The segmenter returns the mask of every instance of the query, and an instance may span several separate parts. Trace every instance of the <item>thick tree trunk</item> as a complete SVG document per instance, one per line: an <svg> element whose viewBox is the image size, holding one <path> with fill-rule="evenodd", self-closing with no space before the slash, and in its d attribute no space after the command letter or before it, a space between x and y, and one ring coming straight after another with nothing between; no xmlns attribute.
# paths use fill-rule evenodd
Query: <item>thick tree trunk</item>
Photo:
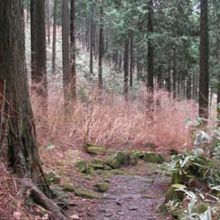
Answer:
<svg viewBox="0 0 220 220"><path fill-rule="evenodd" d="M149 37L148 42L148 71L147 86L150 92L154 91L153 90L154 84L154 74L153 57L153 48L152 41ZM153 32L153 0L148 0L148 34L152 34Z"/></svg>
<svg viewBox="0 0 220 220"><path fill-rule="evenodd" d="M36 144L36 136L32 112L28 90L28 85L27 74L25 66L24 47L24 34L23 5L21 0L11 1L13 0L2 0L0 3L0 26L1 30L0 39L0 81L4 82L5 100L7 100L4 111L8 116L8 130L7 134L8 146L8 153L9 165L16 174L20 177L31 178L35 184L48 195L50 195L50 191L43 174Z"/></svg>
<svg viewBox="0 0 220 220"><path fill-rule="evenodd" d="M209 93L209 66L208 62L209 56L208 27L208 0L201 0L201 6L200 27L200 69L199 90L199 116L203 118L207 119L209 114L208 113Z"/></svg>
<svg viewBox="0 0 220 220"><path fill-rule="evenodd" d="M93 73L93 58L94 42L94 28L93 21L94 11L94 7L92 4L90 7L90 32L89 30L90 34L90 65L89 63L90 71L91 76Z"/></svg>
<svg viewBox="0 0 220 220"><path fill-rule="evenodd" d="M99 34L99 50L98 67L98 87L101 91L103 87L102 70L102 63L104 51L104 43L103 26L103 0L101 0L100 11L100 17Z"/></svg>
<svg viewBox="0 0 220 220"><path fill-rule="evenodd" d="M52 74L55 74L56 68L56 43L57 27L56 29L57 21L57 6L58 0L54 0L53 16L53 41L52 45L53 43L52 48Z"/></svg>
<svg viewBox="0 0 220 220"><path fill-rule="evenodd" d="M37 90L38 94L45 98L47 97L47 83L46 52L46 42L45 21L45 0L31 0L31 69L32 81L35 85L41 83L42 85L41 87L37 86Z"/></svg>
<svg viewBox="0 0 220 220"><path fill-rule="evenodd" d="M76 100L76 48L75 31L75 15L76 11L75 4L76 3L75 0L71 0L71 5L70 22L70 33L71 51L71 80L70 84L71 89L72 99L75 103Z"/></svg>
<svg viewBox="0 0 220 220"><path fill-rule="evenodd" d="M47 26L47 42L49 45L51 41L50 32L50 1L48 0L46 0L45 4L46 2L46 12Z"/></svg>
<svg viewBox="0 0 220 220"><path fill-rule="evenodd" d="M63 0L62 3L62 48L63 66L63 79L64 97L64 103L65 113L69 112L68 111L68 107L69 103L72 101L71 99L69 83L71 81L70 60L69 42L70 30L70 20L69 13L68 0Z"/></svg>

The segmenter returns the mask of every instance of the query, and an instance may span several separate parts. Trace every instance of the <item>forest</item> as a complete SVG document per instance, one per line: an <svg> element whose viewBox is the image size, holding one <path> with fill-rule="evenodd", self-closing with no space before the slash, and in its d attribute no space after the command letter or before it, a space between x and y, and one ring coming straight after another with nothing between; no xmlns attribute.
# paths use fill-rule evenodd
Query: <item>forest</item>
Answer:
<svg viewBox="0 0 220 220"><path fill-rule="evenodd" d="M220 220L220 19L220 0L0 0L0 199L0 220L176 220Z"/></svg>

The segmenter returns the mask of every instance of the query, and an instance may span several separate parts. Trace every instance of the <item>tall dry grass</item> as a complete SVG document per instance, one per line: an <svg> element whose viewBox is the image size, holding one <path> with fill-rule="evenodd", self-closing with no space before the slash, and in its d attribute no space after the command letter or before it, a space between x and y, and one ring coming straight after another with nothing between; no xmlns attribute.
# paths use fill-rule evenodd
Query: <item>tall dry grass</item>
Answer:
<svg viewBox="0 0 220 220"><path fill-rule="evenodd" d="M87 95L81 96L79 95L76 105L69 105L71 112L64 120L63 97L62 90L57 88L50 89L49 98L48 113L47 117L41 105L42 100L32 91L32 102L36 123L38 138L40 145L45 146L49 143L65 148L77 148L81 146L85 143L93 143L117 148L122 147L128 148L133 147L142 147L150 143L156 145L159 150L177 149L180 150L191 146L191 135L190 128L186 126L186 121L195 117L195 104L191 101L171 101L167 92L161 91L157 91L154 96L155 103L153 112L147 109L147 101L149 95L145 89L142 89L137 96L137 98L130 98L126 102L123 96L103 93L100 97L97 91L91 89L87 91Z"/></svg>

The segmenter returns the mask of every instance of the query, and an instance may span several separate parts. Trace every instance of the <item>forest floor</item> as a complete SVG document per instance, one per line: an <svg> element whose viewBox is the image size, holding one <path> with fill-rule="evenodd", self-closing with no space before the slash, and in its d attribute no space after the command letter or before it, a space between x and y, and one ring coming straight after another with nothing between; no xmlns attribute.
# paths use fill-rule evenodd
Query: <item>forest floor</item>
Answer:
<svg viewBox="0 0 220 220"><path fill-rule="evenodd" d="M85 153L74 151L72 155L78 155L74 162L68 164L69 160L66 158L60 159L62 169L56 169L61 179L60 186L67 184L73 186L73 192L68 192L68 199L71 205L67 212L71 219L90 220L157 220L169 218L162 215L159 208L164 204L166 193L170 183L170 178L164 169L164 164L159 164L147 163L140 160L137 164L124 166L118 169L106 170L97 170L89 174L85 174L78 172L75 166L76 162L83 159L86 161L97 160L103 160L104 157L91 156ZM99 192L96 186L99 185L107 185L105 192ZM68 157L71 155L68 151ZM84 196L85 193L90 195ZM78 191L85 191L84 193Z"/></svg>

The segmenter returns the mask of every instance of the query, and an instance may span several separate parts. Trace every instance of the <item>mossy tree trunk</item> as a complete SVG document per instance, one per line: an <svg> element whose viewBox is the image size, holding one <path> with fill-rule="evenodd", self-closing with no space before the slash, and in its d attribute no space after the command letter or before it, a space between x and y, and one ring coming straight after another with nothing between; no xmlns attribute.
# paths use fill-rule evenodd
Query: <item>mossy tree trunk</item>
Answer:
<svg viewBox="0 0 220 220"><path fill-rule="evenodd" d="M0 27L1 31L0 38L0 80L4 87L5 95L4 99L6 100L3 114L7 116L7 136L8 158L9 165L17 176L21 178L29 178L43 191L48 195L50 191L45 179L42 171L36 143L36 136L28 88L27 71L26 73L24 50L24 36L23 5L21 0L0 0Z"/></svg>

